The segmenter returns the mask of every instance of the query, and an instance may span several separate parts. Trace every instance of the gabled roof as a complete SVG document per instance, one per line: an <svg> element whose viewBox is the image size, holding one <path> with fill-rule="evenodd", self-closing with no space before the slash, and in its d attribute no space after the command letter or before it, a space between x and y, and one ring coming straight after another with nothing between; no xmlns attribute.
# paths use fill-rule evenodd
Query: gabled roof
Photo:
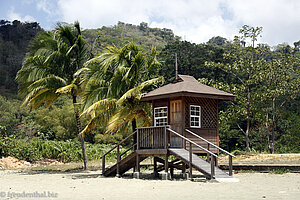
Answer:
<svg viewBox="0 0 300 200"><path fill-rule="evenodd" d="M174 82L164 86L156 89L144 95L141 99L141 101L148 101L166 98L172 97L185 96L199 97L206 98L210 98L224 100L234 100L234 95L217 89L203 84L199 83L194 77L186 75L178 75L178 80L177 78Z"/></svg>

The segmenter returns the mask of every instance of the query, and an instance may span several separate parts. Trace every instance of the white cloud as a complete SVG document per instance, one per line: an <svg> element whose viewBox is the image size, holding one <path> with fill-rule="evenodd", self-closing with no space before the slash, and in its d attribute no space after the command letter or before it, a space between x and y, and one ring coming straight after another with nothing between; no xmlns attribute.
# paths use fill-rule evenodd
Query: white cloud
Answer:
<svg viewBox="0 0 300 200"><path fill-rule="evenodd" d="M242 25L246 24L254 26L264 26L262 42L267 42L271 45L275 45L279 43L286 42L291 43L300 39L299 19L300 17L300 1L292 0L275 0L271 1L263 0L213 0L215 1L199 0L122 0L58 0L58 9L62 17L62 21L71 22L79 20L84 28L97 28L103 26L115 25L119 20L127 23L138 24L143 21L148 23L150 27L171 28L175 34L190 41L198 43L207 41L214 36L220 36L232 39Z"/></svg>
<svg viewBox="0 0 300 200"><path fill-rule="evenodd" d="M247 1L231 0L227 1L228 8L232 11L237 22L254 26L263 26L263 32L261 41L266 42L273 45L285 42L287 42L291 44L295 41L300 40L300 31L299 27L300 23L300 1L294 0L277 0L269 1L255 0Z"/></svg>
<svg viewBox="0 0 300 200"><path fill-rule="evenodd" d="M8 11L7 16L8 20L12 21L17 20L25 22L32 22L36 21L35 18L29 15L21 16L18 12L17 14L14 10L14 7L11 7Z"/></svg>
<svg viewBox="0 0 300 200"><path fill-rule="evenodd" d="M38 10L41 10L48 14L51 14L52 13L50 9L51 5L50 1L44 0L39 0L41 1L37 1L36 4Z"/></svg>

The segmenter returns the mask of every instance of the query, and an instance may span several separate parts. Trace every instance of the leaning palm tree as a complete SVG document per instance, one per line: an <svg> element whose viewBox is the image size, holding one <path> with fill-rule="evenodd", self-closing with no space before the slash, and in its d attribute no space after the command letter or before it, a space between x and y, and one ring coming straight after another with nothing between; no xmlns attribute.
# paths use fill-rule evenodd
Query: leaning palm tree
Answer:
<svg viewBox="0 0 300 200"><path fill-rule="evenodd" d="M77 99L81 93L81 89L79 83L79 78L74 73L83 66L83 64L87 59L87 52L85 42L81 36L81 30L78 22L75 22L74 26L70 26L58 24L58 26L54 31L41 33L33 42L31 50L29 54L25 59L22 67L17 74L16 78L19 84L19 90L21 94L26 95L23 102L22 106L26 104L32 108L36 108L42 105L48 107L54 103L61 95L68 95L72 98L77 126L77 129L81 143L84 162L84 169L88 169L84 140L84 135L80 135L81 129L81 125Z"/></svg>
<svg viewBox="0 0 300 200"><path fill-rule="evenodd" d="M152 85L163 81L163 77L156 77L158 67L160 63L156 58L156 49L152 48L150 54L145 54L140 51L137 46L132 43L130 43L121 48L117 48L116 46L111 46L107 48L106 52L86 63L86 67L79 72L83 78L83 83L85 90L83 101L83 114L87 114L90 118L90 121L83 131L83 133L89 131L101 122L107 122L107 128L106 133L114 133L121 129L125 130L131 126L133 131L137 128L137 119L145 126L151 124L151 108L148 104L139 101L143 91Z"/></svg>

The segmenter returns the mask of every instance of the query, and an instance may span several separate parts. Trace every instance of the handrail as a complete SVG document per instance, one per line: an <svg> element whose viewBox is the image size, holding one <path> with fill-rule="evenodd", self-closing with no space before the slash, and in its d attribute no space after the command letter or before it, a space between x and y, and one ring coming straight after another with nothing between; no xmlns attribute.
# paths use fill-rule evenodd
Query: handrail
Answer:
<svg viewBox="0 0 300 200"><path fill-rule="evenodd" d="M138 144L135 144L133 145L122 153L120 154L120 158L121 157L129 151L129 150L134 149L134 147Z"/></svg>
<svg viewBox="0 0 300 200"><path fill-rule="evenodd" d="M187 129L185 129L185 130L194 136L200 139L213 146L227 154L235 158L236 158L236 156L230 153L216 145L205 139L198 135Z"/></svg>
<svg viewBox="0 0 300 200"><path fill-rule="evenodd" d="M218 156L210 151L208 150L196 143L183 136L169 128L167 130L171 132L180 137L196 146L201 149L212 155L217 158Z"/></svg>
<svg viewBox="0 0 300 200"><path fill-rule="evenodd" d="M137 129L143 129L156 128L163 128L164 127L168 128L171 126L169 125L166 125L162 126L155 126L141 127L137 127Z"/></svg>
<svg viewBox="0 0 300 200"><path fill-rule="evenodd" d="M103 155L100 157L100 159L107 155L108 154L122 144L126 141L136 133L136 131L135 131L128 136L115 146Z"/></svg>

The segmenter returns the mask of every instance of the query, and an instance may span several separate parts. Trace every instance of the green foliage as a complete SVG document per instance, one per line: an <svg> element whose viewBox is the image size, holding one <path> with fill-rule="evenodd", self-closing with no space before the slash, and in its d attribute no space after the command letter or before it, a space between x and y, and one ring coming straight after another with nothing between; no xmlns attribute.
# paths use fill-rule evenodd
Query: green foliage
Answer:
<svg viewBox="0 0 300 200"><path fill-rule="evenodd" d="M83 114L89 116L90 120L83 133L85 133L91 130L98 124L107 126L107 133L114 133L121 129L126 133L131 123L132 127L131 131L136 129L136 120L144 125L149 125L151 120L150 107L147 103L139 101L143 92L150 89L155 84L162 82L163 78L161 77L157 77L157 72L160 66L160 62L156 59L156 50L154 47L149 53L145 53L140 50L138 46L133 43L129 43L121 48L114 46L109 46L105 52L87 63L87 67L79 71L79 72L83 78L83 83L85 89L83 109Z"/></svg>
<svg viewBox="0 0 300 200"><path fill-rule="evenodd" d="M17 84L15 81L15 77L18 70L19 70L28 47L31 40L37 33L41 31L41 28L37 22L30 23L26 22L25 23L15 20L12 22L1 20L0 23L0 89L0 94L7 92L16 92L17 88Z"/></svg>
<svg viewBox="0 0 300 200"><path fill-rule="evenodd" d="M122 134L118 133L116 134L111 134L113 135L105 134L96 134L95 137L95 143L106 144L117 144L124 139L124 136Z"/></svg>
<svg viewBox="0 0 300 200"><path fill-rule="evenodd" d="M292 171L290 169L284 168L277 168L279 169L274 169L269 171L269 173L276 174L282 174L289 173Z"/></svg>
<svg viewBox="0 0 300 200"><path fill-rule="evenodd" d="M219 62L223 62L222 54L224 53L224 49L220 47L216 47L210 44L196 44L185 41L174 41L176 42L169 43L163 48L159 55L159 58L164 61L159 74L165 78L166 82L170 82L174 79L175 75L175 53L177 53L178 65L178 73L188 75L194 76L196 79L201 78L206 78L216 80L224 80L226 74L222 73L220 69L208 67L204 64L210 61Z"/></svg>
<svg viewBox="0 0 300 200"><path fill-rule="evenodd" d="M49 137L53 139L54 138L62 140L72 139L78 136L77 135L76 123L74 119L74 112L72 104L70 99L66 98L64 98L65 104L61 106L56 106L55 104L48 109L49 108L41 108L32 112L32 116L36 121L39 126L39 132L40 136L45 136L45 138Z"/></svg>
<svg viewBox="0 0 300 200"><path fill-rule="evenodd" d="M300 151L300 139L299 141L300 133L300 115L291 111L286 111L281 114L280 120L279 118L277 125L278 129L276 136L276 149L275 149L277 153L299 153Z"/></svg>
<svg viewBox="0 0 300 200"><path fill-rule="evenodd" d="M151 28L144 22L137 26L120 22L115 26L83 30L82 35L79 26L61 24L53 31L45 32L35 23L8 22L1 20L0 25L0 94L15 90L16 84L13 79L25 55L30 39L39 32L41 32L34 40L24 62L23 76L18 79L22 83L20 89L26 89L27 101L34 108L40 105L50 106L49 109L39 108L29 112L29 108L19 108L20 100L14 96L0 96L0 134L13 148L1 146L1 150L9 151L13 155L30 160L52 156L66 160L75 160L80 158L80 143L74 139L77 135L71 98L56 98L68 94L74 94L80 102L83 87L85 89L83 98L84 102L82 109L92 118L97 116L97 129L86 133L85 139L96 144L97 148L87 143L88 158L93 157L92 153L98 154L101 144L110 144L118 142L127 135L126 128L123 123L126 117L128 125L136 118L141 116L151 122L151 110L149 105L138 102L141 93L152 89L161 83L146 81L162 75L168 83L173 80L175 73L175 52L178 56L179 73L195 76L201 82L237 95L234 102L221 102L219 115L220 123L219 130L221 147L230 151L245 149L245 134L247 130L250 142L249 151L269 151L271 136L274 132L275 152L300 152L299 145L300 116L299 105L299 74L300 42L294 42L294 48L286 44L279 44L273 49L265 44L254 44L262 31L261 27L243 26L238 37L233 42L219 36L211 38L206 44L195 44L185 41L181 41L168 29ZM126 134L116 133L109 135L104 135L109 119L113 127L118 127ZM163 65L150 68L144 67L158 60L164 60ZM157 60L155 49L150 50L154 44L160 52ZM81 104L74 103L77 115ZM143 126L144 120L137 120L138 126ZM10 135L17 135L18 139L8 139ZM73 145L75 150L71 152L69 145ZM87 59L98 56L84 64ZM86 125L87 119L80 119ZM1 139L1 145L7 144ZM108 48L107 45L117 45Z"/></svg>
<svg viewBox="0 0 300 200"><path fill-rule="evenodd" d="M82 160L81 143L77 140L58 141L44 140L37 138L29 138L19 139L14 136L10 136L8 137L0 138L0 157L5 156L11 156L32 162L38 160L42 158L47 158L56 159L60 160L64 162L81 161ZM98 159L105 153L113 147L112 145L108 144L94 144L86 143L87 152L87 156L88 160L93 160ZM116 159L116 151L114 151L106 157L111 161ZM126 150L121 147L120 151L122 152Z"/></svg>
<svg viewBox="0 0 300 200"><path fill-rule="evenodd" d="M278 57L277 51L275 55L270 49L260 45L254 48L254 43L262 30L261 27L255 27L243 26L240 32L242 35L240 38L241 42L250 37L253 46L247 47L242 46L237 42L231 50L223 55L225 63L216 63L214 62L206 63L207 67L217 68L225 72L233 78L224 82L219 80L216 82L212 80L200 79L201 82L231 93L236 95L235 101L226 105L226 111L220 113L220 119L221 123L220 132L220 138L233 138L226 142L231 143L232 139L238 148L244 145L238 145L238 137L233 129L241 130L245 137L247 152L251 148L263 151L270 150L273 154L275 142L279 149L286 146L285 150L290 151L298 151L297 144L291 143L292 144L280 145L278 141L283 138L281 134L289 132L289 137L292 133L285 129L278 132L276 124L280 117L280 112L283 108L284 104L292 99L294 99L299 91L299 58L293 55L283 55Z"/></svg>
<svg viewBox="0 0 300 200"><path fill-rule="evenodd" d="M0 122L1 130L2 135L7 135L11 134L15 131L17 127L24 119L28 114L29 110L25 108L19 108L21 101L17 99L11 99L0 95Z"/></svg>
<svg viewBox="0 0 300 200"><path fill-rule="evenodd" d="M119 47L123 46L128 43L133 42L137 45L143 50L148 50L155 46L159 49L164 46L169 42L179 40L179 37L174 35L173 31L169 29L163 28L164 29L156 28L150 28L147 23L143 22L138 25L127 24L122 22L118 22L118 24L114 26L110 27L103 26L102 28L94 29L88 29L83 31L83 36L91 46L93 51L94 55L105 50L106 47L110 45L115 45Z"/></svg>

